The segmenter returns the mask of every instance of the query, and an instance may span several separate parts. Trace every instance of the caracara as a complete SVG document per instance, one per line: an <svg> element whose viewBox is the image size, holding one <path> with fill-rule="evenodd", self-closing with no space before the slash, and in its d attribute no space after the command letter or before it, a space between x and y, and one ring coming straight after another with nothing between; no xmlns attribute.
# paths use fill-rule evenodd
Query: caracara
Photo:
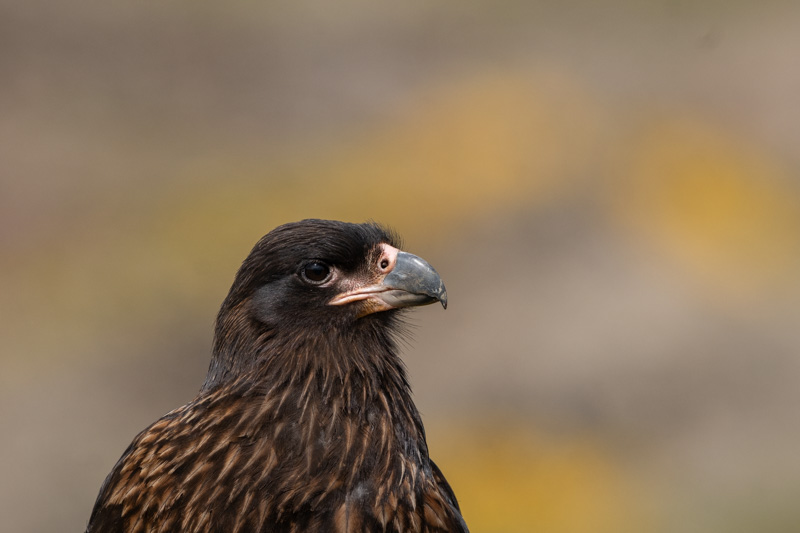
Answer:
<svg viewBox="0 0 800 533"><path fill-rule="evenodd" d="M205 382L195 400L163 416L134 439L103 483L86 531L91 533L140 532L467 532L453 490L429 456L421 416L414 405L406 375L396 347L400 309L439 301L446 307L446 290L437 272L423 259L400 250L394 234L375 224L356 224L319 220L307 220L278 227L261 239L241 266L217 317L211 362Z"/></svg>

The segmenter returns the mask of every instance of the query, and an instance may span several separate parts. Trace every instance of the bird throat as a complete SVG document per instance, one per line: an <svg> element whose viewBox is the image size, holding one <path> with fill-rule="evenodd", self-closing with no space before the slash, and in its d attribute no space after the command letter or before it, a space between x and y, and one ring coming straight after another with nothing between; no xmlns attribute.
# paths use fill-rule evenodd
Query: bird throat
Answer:
<svg viewBox="0 0 800 533"><path fill-rule="evenodd" d="M216 346L224 351L214 354L225 365L211 366L206 384L197 400L212 409L217 396L232 425L237 430L229 437L247 444L248 462L261 463L260 473L276 491L289 500L276 503L289 508L300 503L289 501L301 485L305 494L313 493L320 502L347 494L377 502L406 498L415 493L429 471L427 446L420 416L412 400L404 369L390 334L383 327L363 329L357 336L329 333L323 336L284 338L271 331L263 330L254 344L251 339ZM260 347L257 352L249 354L249 366L230 364L232 357L241 360L243 354L228 352L247 345Z"/></svg>

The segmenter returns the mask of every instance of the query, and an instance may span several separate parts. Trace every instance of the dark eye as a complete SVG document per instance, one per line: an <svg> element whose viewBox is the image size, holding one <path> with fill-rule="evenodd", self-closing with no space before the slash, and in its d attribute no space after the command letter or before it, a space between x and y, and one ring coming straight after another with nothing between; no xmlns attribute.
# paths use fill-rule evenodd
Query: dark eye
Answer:
<svg viewBox="0 0 800 533"><path fill-rule="evenodd" d="M329 266L319 261L313 261L307 264L301 269L302 277L307 281L317 284L324 282L330 277L331 271Z"/></svg>

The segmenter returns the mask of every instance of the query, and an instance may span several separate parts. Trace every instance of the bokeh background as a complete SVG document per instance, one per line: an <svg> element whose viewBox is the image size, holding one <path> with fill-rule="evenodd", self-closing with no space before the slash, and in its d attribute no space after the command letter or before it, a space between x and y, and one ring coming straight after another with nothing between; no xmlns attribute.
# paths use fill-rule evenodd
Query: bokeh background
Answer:
<svg viewBox="0 0 800 533"><path fill-rule="evenodd" d="M800 5L790 1L467 1L131 2L4 0L0 4L0 428L0 514L3 532L82 531L102 480L135 434L160 416L194 397L208 365L213 319L240 262L260 236L280 223L308 217L383 221L403 234L407 249L428 259L447 281L451 307L420 309L411 315L413 340L403 349L433 455L454 486L473 532L800 532L800 117Z"/></svg>

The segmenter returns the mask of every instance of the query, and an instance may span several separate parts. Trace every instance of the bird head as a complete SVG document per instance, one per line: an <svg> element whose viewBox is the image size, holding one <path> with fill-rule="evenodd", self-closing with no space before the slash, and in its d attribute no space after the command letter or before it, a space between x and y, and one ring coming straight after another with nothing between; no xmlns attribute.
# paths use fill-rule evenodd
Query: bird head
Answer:
<svg viewBox="0 0 800 533"><path fill-rule="evenodd" d="M390 231L374 223L358 224L311 219L279 226L260 239L243 263L221 308L217 321L214 356L226 359L247 357L246 350L257 349L267 341L288 343L297 341L299 337L328 337L340 332L352 333L391 325L397 309L430 304L438 301L446 308L447 298L445 287L438 274L424 259L400 250L397 237ZM235 368L238 364L228 363L226 367Z"/></svg>

